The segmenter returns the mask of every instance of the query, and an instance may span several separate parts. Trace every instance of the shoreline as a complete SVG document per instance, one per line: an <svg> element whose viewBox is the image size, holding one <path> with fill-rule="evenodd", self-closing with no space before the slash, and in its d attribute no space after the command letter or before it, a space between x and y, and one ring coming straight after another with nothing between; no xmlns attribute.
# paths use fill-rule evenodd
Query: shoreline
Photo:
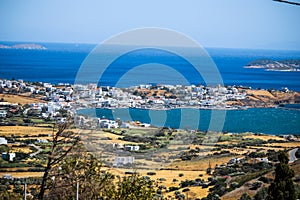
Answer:
<svg viewBox="0 0 300 200"><path fill-rule="evenodd" d="M222 110L226 111L231 110L238 110L257 109L268 109L270 108L292 110L299 110L300 112L300 106L299 108L287 107L284 106L288 105L300 105L299 103L294 103L296 104L286 104L283 106L279 105L275 106L271 106L263 107L265 106L257 107L251 107L247 106L241 107L243 106L233 107L209 107L190 106L186 106L167 108L162 108L156 107L150 108L132 107L122 107L124 106L116 107L84 107L76 108L75 112L79 111L77 110L92 109L105 109L109 110L122 109L138 109L142 110L165 111L169 110L186 109L208 110Z"/></svg>

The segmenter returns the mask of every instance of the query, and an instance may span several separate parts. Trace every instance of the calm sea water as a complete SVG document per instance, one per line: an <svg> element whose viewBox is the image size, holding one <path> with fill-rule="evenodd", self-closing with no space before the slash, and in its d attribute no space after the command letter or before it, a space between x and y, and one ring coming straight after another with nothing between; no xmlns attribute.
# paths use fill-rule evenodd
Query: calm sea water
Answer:
<svg viewBox="0 0 300 200"><path fill-rule="evenodd" d="M42 44L48 50L28 50L0 49L0 78L12 79L12 78L35 82L66 83L73 84L79 68L86 57L96 45L68 44ZM217 49L211 48L206 49L216 64L225 85L241 85L267 89L272 88L280 89L285 86L293 90L300 91L300 72L268 72L261 69L247 69L243 68L248 62L258 59L273 59L277 60L290 59L300 59L300 51L249 50L241 49ZM300 134L300 111L296 110L272 109L250 109L246 110L241 110L227 111L223 131L238 132L243 132L247 131L277 134L285 134L287 133ZM181 110L173 110L162 113L164 111L151 111L134 109L130 109L130 119L120 111L115 111L121 119L126 121L131 119L159 126L190 128L203 130L207 130L211 115L211 111L207 110L202 110L198 113L193 110L191 115L185 116L186 120L192 122L189 124L180 125L181 117ZM163 62L167 59L173 59L164 54L157 54L157 52L139 51L138 54L132 54L118 61L107 76L100 84L113 86L115 81L115 75L125 66L130 65L138 59L146 59L152 56L156 56ZM102 110L97 110L97 117L105 116L111 118L113 114L111 110ZM148 73L136 74L140 80L147 80ZM184 65L181 61L174 58L173 65L179 67ZM190 74L190 79L193 84L203 83ZM85 110L86 114L91 114L91 111ZM160 117L166 117L162 121ZM2 42L0 44L10 44ZM200 115L200 121L197 120Z"/></svg>
<svg viewBox="0 0 300 200"><path fill-rule="evenodd" d="M162 126L174 128L181 128L197 129L203 131L210 130L209 125L211 120L212 110L186 109L158 110L132 109L102 109L99 108L95 109L87 109L79 110L77 114L81 114L100 118L105 117L109 119L115 119L119 118L123 121L129 121L136 120L144 123L148 123L152 125L162 127ZM251 108L253 109L241 110L227 110L225 114L225 122L222 131L225 131L237 133L244 132L265 133L278 135L283 134L300 134L300 110L293 110L270 108ZM225 111L215 110L216 114L223 115ZM183 112L188 113L184 115L185 120L182 121L181 117Z"/></svg>
<svg viewBox="0 0 300 200"><path fill-rule="evenodd" d="M95 45L71 44L41 44L48 48L47 50L26 50L0 49L0 78L5 78L9 79L13 78L36 82L65 83L69 83L73 84L77 73L82 63L91 50L95 47ZM210 48L206 49L212 58L221 74L223 81L225 85L239 85L250 86L254 88L263 88L267 89L272 88L281 89L283 86L300 92L300 72L279 72L265 71L262 69L247 69L243 68L248 62L258 59L273 59L277 60L288 59L300 59L300 51L285 51L263 50L226 49L217 49ZM130 65L138 60L143 60L155 55L162 63L167 59L174 59L173 65L185 67L181 61L163 54L159 55L155 52L151 53L141 51L136 54L132 54L119 61L104 80L99 84L106 85L113 85L115 75L125 66ZM148 78L150 69L147 73L141 73L137 74L141 83ZM203 82L190 74L191 83L196 84Z"/></svg>

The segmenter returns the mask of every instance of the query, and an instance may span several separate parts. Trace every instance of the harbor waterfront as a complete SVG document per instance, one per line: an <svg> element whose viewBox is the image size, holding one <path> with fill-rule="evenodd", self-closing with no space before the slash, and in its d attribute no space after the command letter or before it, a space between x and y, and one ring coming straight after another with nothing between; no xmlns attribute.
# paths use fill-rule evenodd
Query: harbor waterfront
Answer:
<svg viewBox="0 0 300 200"><path fill-rule="evenodd" d="M135 120L144 123L148 123L154 126L163 126L172 128L193 129L198 129L202 131L207 131L211 117L212 110L204 109L189 108L162 110L152 110L132 108L118 108L114 109L92 108L87 109L82 109L77 111L77 114L82 115L86 115L92 117L115 119L119 118L123 121L128 121ZM250 109L238 110L226 110L226 116L223 131L226 132L231 132L238 133L245 132L264 133L277 135L284 134L300 134L300 109L268 108L248 108ZM186 119L185 122L192 122L189 124L180 124L182 109L191 115L185 115ZM199 123L196 128L192 120L197 119L197 114L199 118ZM150 116L155 116L155 118L152 122ZM214 112L222 112L222 110L214 110ZM130 115L128 119L128 111Z"/></svg>

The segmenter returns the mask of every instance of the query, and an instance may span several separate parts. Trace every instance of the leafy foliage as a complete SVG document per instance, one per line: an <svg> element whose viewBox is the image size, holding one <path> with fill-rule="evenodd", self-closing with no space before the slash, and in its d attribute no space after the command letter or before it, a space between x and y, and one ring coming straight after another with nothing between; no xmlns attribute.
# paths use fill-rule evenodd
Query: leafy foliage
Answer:
<svg viewBox="0 0 300 200"><path fill-rule="evenodd" d="M155 193L155 191L152 186L152 181L147 177L141 177L136 173L132 173L131 175L122 177L113 175L102 169L102 163L97 160L97 158L92 155L85 152L82 148L77 148L77 152L73 152L62 161L61 163L51 170L47 184L49 191L47 194L46 199L56 200L61 199L75 199L77 184L79 185L78 191L79 199L100 199L105 200L112 199L119 200L127 199L146 200L151 199Z"/></svg>

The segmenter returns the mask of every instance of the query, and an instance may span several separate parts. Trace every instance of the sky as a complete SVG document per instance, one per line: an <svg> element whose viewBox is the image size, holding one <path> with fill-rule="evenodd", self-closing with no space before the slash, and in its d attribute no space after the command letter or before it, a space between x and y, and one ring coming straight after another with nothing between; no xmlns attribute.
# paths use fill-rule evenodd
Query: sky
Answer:
<svg viewBox="0 0 300 200"><path fill-rule="evenodd" d="M98 44L116 34L133 29L147 27L155 27L171 29L182 33L192 38L205 47L272 49L300 49L300 6L291 5L270 0L155 0L148 1L144 0L77 0L0 0L0 41L44 42L87 43ZM293 1L300 2L300 0Z"/></svg>

